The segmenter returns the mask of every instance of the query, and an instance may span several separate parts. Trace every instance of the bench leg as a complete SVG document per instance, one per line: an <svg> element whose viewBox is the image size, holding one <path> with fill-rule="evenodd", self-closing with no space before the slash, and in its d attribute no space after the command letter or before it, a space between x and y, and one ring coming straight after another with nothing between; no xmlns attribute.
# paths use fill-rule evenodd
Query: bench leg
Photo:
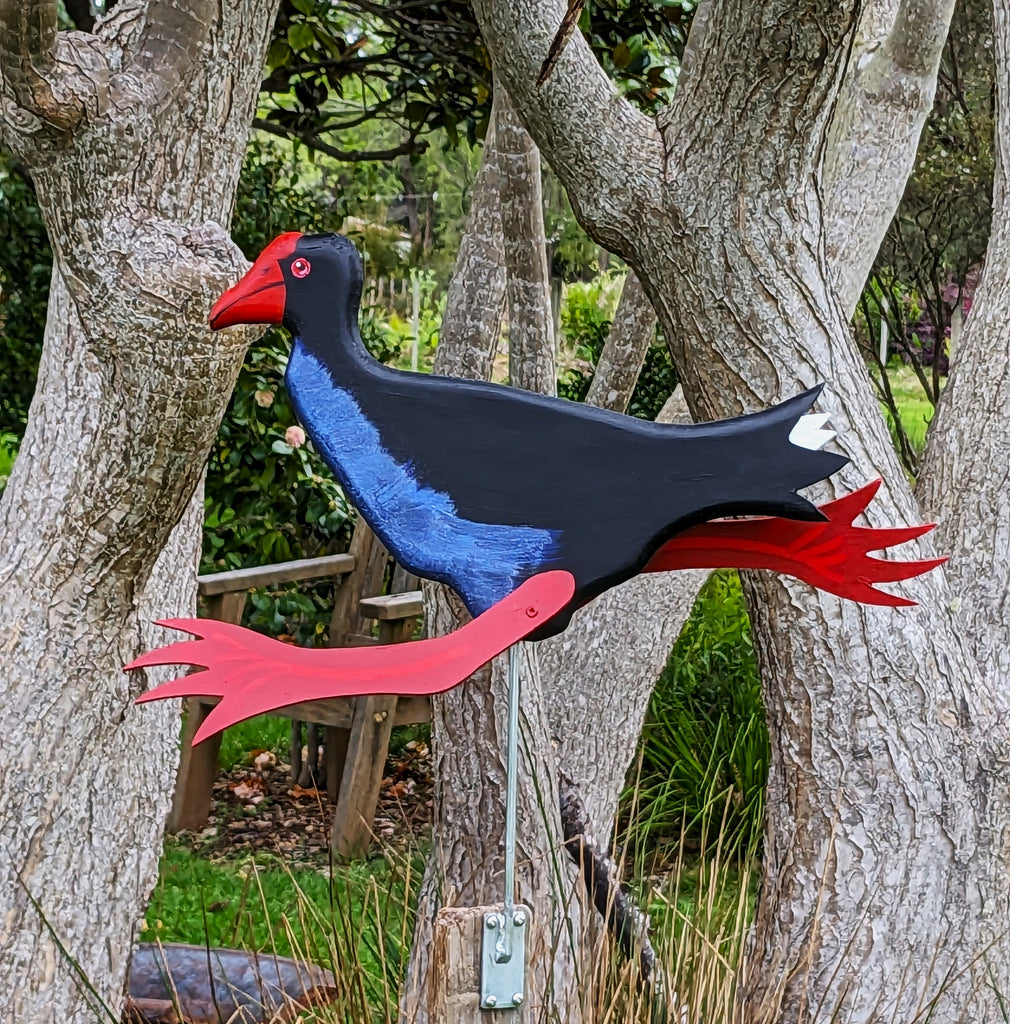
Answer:
<svg viewBox="0 0 1010 1024"><path fill-rule="evenodd" d="M367 852L384 769L390 734L395 716L397 698L393 696L373 696L356 698L342 777L338 793L331 834L331 846L337 858L348 859L364 856Z"/></svg>
<svg viewBox="0 0 1010 1024"><path fill-rule="evenodd" d="M326 726L325 734L326 784L328 802L332 807L336 804L339 794L347 757L350 735L349 729Z"/></svg>
<svg viewBox="0 0 1010 1024"><path fill-rule="evenodd" d="M166 831L172 833L182 830L197 831L205 825L212 805L213 787L217 772L221 733L194 747L192 743L193 737L214 706L202 703L194 698L185 701L186 713L180 764Z"/></svg>

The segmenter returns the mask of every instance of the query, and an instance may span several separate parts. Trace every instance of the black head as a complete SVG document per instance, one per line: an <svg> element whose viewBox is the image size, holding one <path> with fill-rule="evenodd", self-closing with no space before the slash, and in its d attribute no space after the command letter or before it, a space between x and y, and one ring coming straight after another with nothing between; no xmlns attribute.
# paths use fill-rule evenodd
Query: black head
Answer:
<svg viewBox="0 0 1010 1024"><path fill-rule="evenodd" d="M356 318L362 283L362 264L357 249L349 239L338 234L305 235L291 231L279 236L265 248L245 276L216 302L210 314L210 326L215 330L238 324L286 324L295 327L313 310L334 307L352 310Z"/></svg>

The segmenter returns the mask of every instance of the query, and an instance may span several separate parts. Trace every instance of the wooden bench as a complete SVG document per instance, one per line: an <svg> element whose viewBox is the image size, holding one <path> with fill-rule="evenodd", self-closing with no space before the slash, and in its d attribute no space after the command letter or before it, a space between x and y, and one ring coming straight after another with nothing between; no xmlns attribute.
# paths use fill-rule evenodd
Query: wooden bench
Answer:
<svg viewBox="0 0 1010 1024"><path fill-rule="evenodd" d="M405 642L413 638L424 606L420 591L405 588L417 582L397 569L389 595L377 594L387 570L388 554L363 523L358 524L348 553L197 577L200 594L207 602L208 618L240 624L250 589L297 581L342 576L330 628L330 646L357 646ZM306 702L281 709L274 716L322 725L326 731L327 795L335 808L331 832L331 847L342 859L366 853L393 726L429 722L431 717L430 698L381 695ZM168 831L197 830L204 826L209 815L221 741L220 734L193 748L191 740L217 700L187 699L182 751ZM378 638L372 636L372 624L378 621Z"/></svg>

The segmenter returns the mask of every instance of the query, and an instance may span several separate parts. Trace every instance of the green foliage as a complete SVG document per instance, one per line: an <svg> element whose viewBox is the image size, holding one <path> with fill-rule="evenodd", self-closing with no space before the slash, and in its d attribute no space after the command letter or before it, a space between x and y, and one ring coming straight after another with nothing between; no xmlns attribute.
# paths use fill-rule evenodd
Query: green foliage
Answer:
<svg viewBox="0 0 1010 1024"><path fill-rule="evenodd" d="M339 230L346 211L340 191L326 188L318 176L310 173L311 167L292 161L282 147L268 144L255 137L250 142L243 164L238 189L232 227L232 236L248 259L253 260L274 237L285 231L323 232Z"/></svg>
<svg viewBox="0 0 1010 1024"><path fill-rule="evenodd" d="M453 149L465 138L470 145L483 138L489 118L492 86L490 61L469 5L462 0L377 4L367 0L349 0L336 6L328 0L285 0L279 12L267 60L268 72L264 85L265 102L260 123L274 132L345 160L359 160L380 152L389 155L422 153L431 132L442 132ZM626 97L652 113L669 97L695 4L689 0L651 0L645 3L622 0L598 0L585 5L580 26L588 42ZM394 130L381 145L356 146L346 135L366 121L385 123Z"/></svg>
<svg viewBox="0 0 1010 1024"><path fill-rule="evenodd" d="M699 842L705 833L721 831L723 846L748 845L760 831L769 749L758 674L751 643L749 623L737 572L719 571L706 583L654 692L643 731L640 820L654 835L677 836L682 831Z"/></svg>
<svg viewBox="0 0 1010 1024"><path fill-rule="evenodd" d="M0 433L0 492L1 494L9 477L18 446L18 436L12 433Z"/></svg>
<svg viewBox="0 0 1010 1024"><path fill-rule="evenodd" d="M627 410L630 415L649 420L654 420L677 386L679 379L666 344L660 339L650 347L646 354L641 373Z"/></svg>
<svg viewBox="0 0 1010 1024"><path fill-rule="evenodd" d="M373 355L381 361L402 369L410 369L413 328L411 320L395 312L388 313L383 309L368 310L363 325L363 339ZM434 357L445 307L445 296L435 297L437 285L434 274L428 271L411 271L411 278L417 277L419 290L418 343L418 370L430 372Z"/></svg>
<svg viewBox="0 0 1010 1024"><path fill-rule="evenodd" d="M576 282L566 286L561 313L562 349L568 364L560 370L557 388L559 396L576 401L583 401L589 389L595 368L607 338L619 295L615 277L605 273L586 283ZM644 419L654 420L676 386L678 379L666 345L660 339L650 346L628 408L629 414Z"/></svg>
<svg viewBox="0 0 1010 1024"><path fill-rule="evenodd" d="M52 269L52 256L45 228L32 187L9 152L0 148L0 204L5 214L0 220L0 335L3 339L3 353L0 359L0 434L22 435L33 394L45 327L49 285ZM0 478L6 472L0 455Z"/></svg>

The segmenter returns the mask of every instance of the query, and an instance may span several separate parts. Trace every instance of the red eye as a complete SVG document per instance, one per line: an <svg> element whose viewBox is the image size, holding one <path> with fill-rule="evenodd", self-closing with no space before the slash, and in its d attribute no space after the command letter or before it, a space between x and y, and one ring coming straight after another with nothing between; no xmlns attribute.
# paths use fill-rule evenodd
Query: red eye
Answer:
<svg viewBox="0 0 1010 1024"><path fill-rule="evenodd" d="M304 278L311 272L311 264L306 258L298 258L291 263L291 273L297 278Z"/></svg>

